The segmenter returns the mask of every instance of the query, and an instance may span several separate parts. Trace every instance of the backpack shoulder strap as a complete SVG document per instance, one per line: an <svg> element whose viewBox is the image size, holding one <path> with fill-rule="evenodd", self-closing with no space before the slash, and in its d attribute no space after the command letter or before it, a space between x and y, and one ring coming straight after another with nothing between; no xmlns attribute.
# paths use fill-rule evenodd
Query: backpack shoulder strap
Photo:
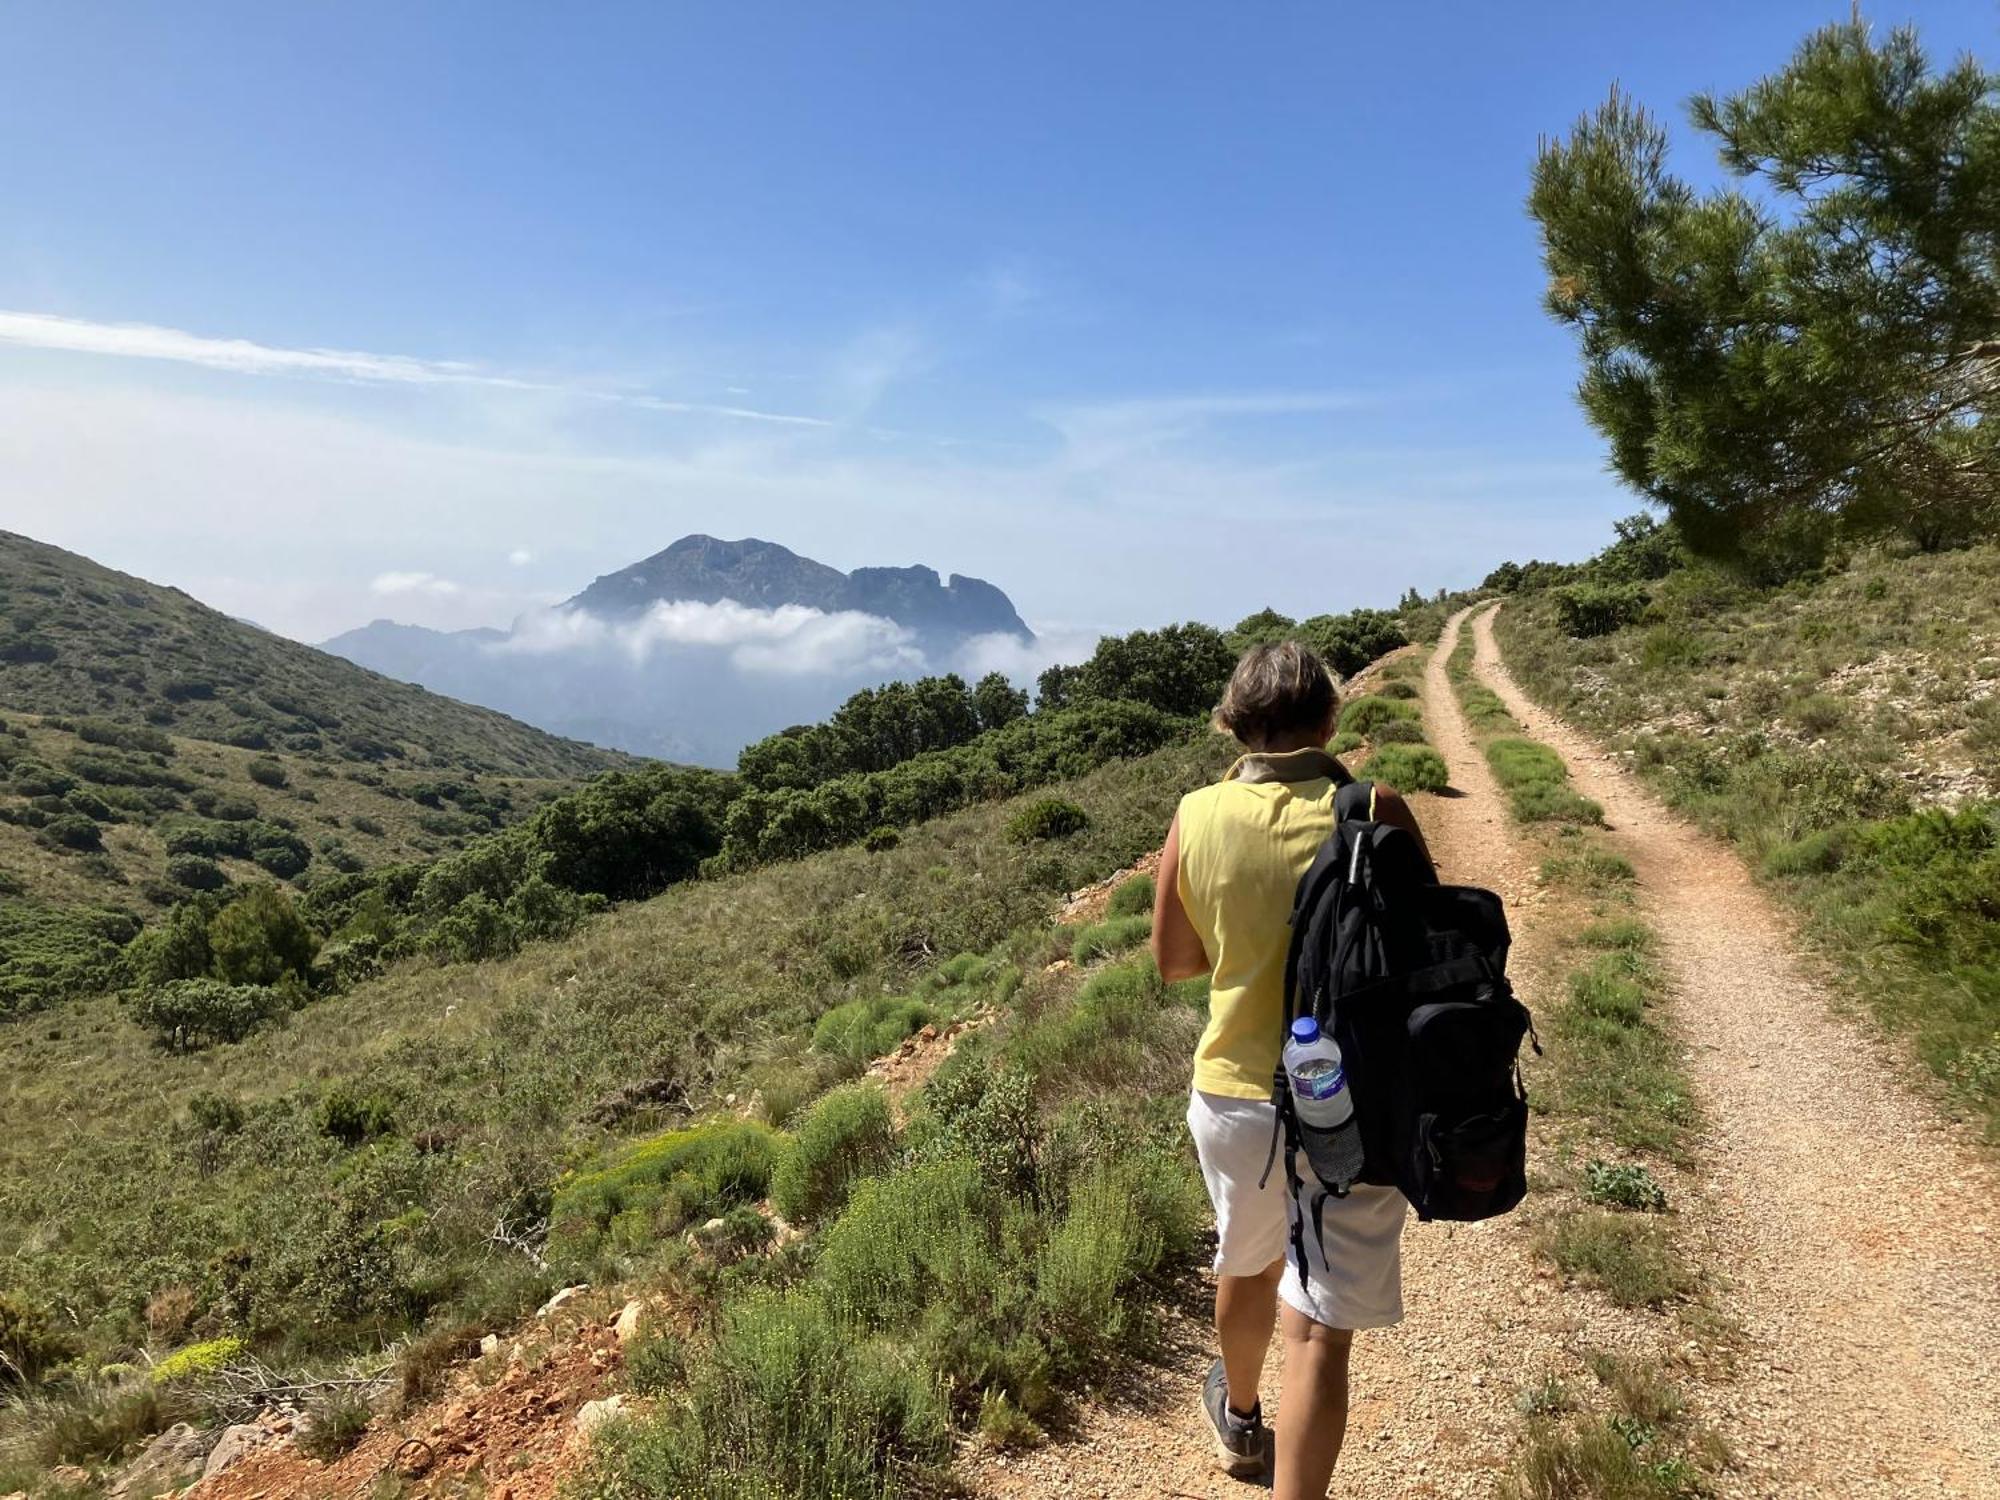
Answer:
<svg viewBox="0 0 2000 1500"><path fill-rule="evenodd" d="M1351 779L1340 785L1335 798L1334 809L1336 822L1358 821L1375 822L1375 784L1371 781Z"/></svg>

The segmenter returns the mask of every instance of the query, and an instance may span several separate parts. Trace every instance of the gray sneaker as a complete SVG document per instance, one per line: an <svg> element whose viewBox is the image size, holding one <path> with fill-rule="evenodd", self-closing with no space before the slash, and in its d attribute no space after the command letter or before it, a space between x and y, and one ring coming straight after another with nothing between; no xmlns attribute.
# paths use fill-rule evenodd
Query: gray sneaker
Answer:
<svg viewBox="0 0 2000 1500"><path fill-rule="evenodd" d="M1224 1472L1235 1478L1260 1478L1268 1472L1270 1436L1262 1421L1261 1402L1246 1419L1230 1411L1227 1404L1227 1382L1224 1364L1219 1358L1211 1368L1204 1385L1203 1409L1215 1433L1219 1462Z"/></svg>

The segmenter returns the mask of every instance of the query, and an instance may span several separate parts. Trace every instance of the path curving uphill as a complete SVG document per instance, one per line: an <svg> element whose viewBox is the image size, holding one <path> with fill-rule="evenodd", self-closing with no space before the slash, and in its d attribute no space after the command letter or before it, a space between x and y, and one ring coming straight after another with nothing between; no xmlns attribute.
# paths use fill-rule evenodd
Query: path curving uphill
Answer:
<svg viewBox="0 0 2000 1500"><path fill-rule="evenodd" d="M1988 1162L1908 1087L1881 1042L1839 1015L1833 999L1798 958L1794 931L1733 851L1676 817L1599 747L1524 696L1506 670L1486 611L1474 617L1475 669L1529 733L1563 755L1578 790L1602 805L1616 845L1634 865L1673 980L1675 1022L1706 1119L1700 1201L1692 1209L1727 1280L1723 1301L1743 1327L1747 1348L1739 1378L1717 1392L1717 1424L1737 1452L1730 1490L1760 1497L2000 1497L2000 1181Z"/></svg>

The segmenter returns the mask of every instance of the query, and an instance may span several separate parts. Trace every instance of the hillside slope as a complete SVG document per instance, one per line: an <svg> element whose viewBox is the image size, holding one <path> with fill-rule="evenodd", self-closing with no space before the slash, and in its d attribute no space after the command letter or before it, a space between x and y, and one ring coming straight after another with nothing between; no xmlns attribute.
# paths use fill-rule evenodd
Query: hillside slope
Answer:
<svg viewBox="0 0 2000 1500"><path fill-rule="evenodd" d="M630 762L627 756L544 733L497 712L446 699L232 619L174 590L114 571L79 556L7 531L0 536L0 708L52 715L92 716L246 748L316 756L338 761L571 779Z"/></svg>
<svg viewBox="0 0 2000 1500"><path fill-rule="evenodd" d="M1537 699L1615 748L1675 806L1736 843L1762 877L1800 913L1824 957L1847 974L1853 991L1936 1072L1955 1099L2000 1133L2000 810L2000 545L1932 555L1863 554L1842 570L1775 589L1751 589L1704 568L1682 568L1649 585L1642 617L1624 627L1579 640L1562 631L1562 589L1520 593L1496 617L1497 632L1515 676Z"/></svg>

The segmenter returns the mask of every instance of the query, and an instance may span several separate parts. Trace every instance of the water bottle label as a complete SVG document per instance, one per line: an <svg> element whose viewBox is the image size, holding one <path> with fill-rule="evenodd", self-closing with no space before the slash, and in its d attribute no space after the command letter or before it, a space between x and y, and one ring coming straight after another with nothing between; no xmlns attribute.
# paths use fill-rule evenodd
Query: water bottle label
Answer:
<svg viewBox="0 0 2000 1500"><path fill-rule="evenodd" d="M1336 1065L1329 1067L1320 1067L1311 1072L1293 1074L1293 1088L1304 1097L1316 1101L1330 1099L1345 1087L1344 1067Z"/></svg>

